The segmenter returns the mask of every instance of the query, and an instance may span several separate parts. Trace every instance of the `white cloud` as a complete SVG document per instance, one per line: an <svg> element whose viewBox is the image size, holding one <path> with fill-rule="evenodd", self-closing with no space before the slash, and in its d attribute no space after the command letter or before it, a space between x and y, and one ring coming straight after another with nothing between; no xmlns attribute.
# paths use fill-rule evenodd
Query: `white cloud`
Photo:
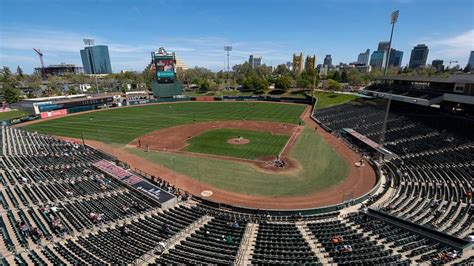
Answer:
<svg viewBox="0 0 474 266"><path fill-rule="evenodd" d="M119 71L123 69L132 70L143 70L150 60L150 52L156 50L160 47L165 47L168 51L173 51L189 66L201 66L210 68L214 70L221 70L224 64L225 56L223 46L232 44L233 48L231 55L231 64L241 63L246 60L250 54L262 55L264 60L270 59L274 62L283 62L288 60L285 45L269 42L237 42L226 38L216 37L179 38L166 36L162 36L159 41L153 40L147 40L140 43L123 43L110 40L103 36L93 36L87 33L73 32L67 32L56 30L27 27L1 27L0 31L2 40L0 43L1 63L10 66L25 65L25 69L29 72L38 65L39 61L32 48L39 48L44 54L45 64L54 64L63 62L81 65L80 50L84 47L82 39L91 38L96 40L96 44L108 44L113 71Z"/></svg>
<svg viewBox="0 0 474 266"><path fill-rule="evenodd" d="M439 36L435 38L426 39L422 41L428 45L430 50L430 57L433 59L438 58L446 60L444 61L455 60L459 61L460 65L464 65L467 61L470 51L474 51L474 29L470 29L472 30L455 35L444 38Z"/></svg>

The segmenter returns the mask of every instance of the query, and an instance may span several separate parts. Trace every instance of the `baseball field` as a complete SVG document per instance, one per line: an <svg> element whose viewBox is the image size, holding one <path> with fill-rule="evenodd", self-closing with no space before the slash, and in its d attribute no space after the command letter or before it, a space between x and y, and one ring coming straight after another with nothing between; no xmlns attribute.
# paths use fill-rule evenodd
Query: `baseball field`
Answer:
<svg viewBox="0 0 474 266"><path fill-rule="evenodd" d="M299 116L306 107L302 105L279 104L248 102L237 102L233 103L221 102L206 103L202 102L188 102L190 103L163 104L121 108L69 116L27 126L27 128L35 131L62 136L80 138L82 133L85 139L99 140L107 143L123 145L138 137L157 130L184 124L189 124L198 122L217 121L240 120L267 121L296 124L300 121Z"/></svg>
<svg viewBox="0 0 474 266"><path fill-rule="evenodd" d="M242 205L282 207L277 202L284 200L298 206L298 197L305 206L310 204L315 206L340 201L346 191L357 191L361 189L351 187L360 183L356 179L357 173L351 165L358 158L345 149L333 137L322 132L315 132L315 125L309 119L309 106L297 104L250 102L182 102L120 108L80 114L35 123L25 126L29 130L76 139L83 137L89 144L116 156L123 161L130 159L130 165L160 177L194 194L199 194L201 189L205 188L215 192L211 199ZM338 104L334 97L318 102L324 106ZM273 164L278 155L285 163L283 167L277 167ZM347 96L341 96L341 103L350 100ZM325 196L318 201L318 192ZM372 185L368 184L363 190Z"/></svg>

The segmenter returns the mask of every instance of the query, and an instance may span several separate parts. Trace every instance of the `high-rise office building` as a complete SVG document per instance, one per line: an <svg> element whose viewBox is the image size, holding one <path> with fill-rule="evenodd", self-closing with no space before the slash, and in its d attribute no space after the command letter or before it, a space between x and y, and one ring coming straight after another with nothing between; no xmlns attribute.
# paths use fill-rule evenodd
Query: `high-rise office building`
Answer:
<svg viewBox="0 0 474 266"><path fill-rule="evenodd" d="M249 58L249 63L253 70L254 69L258 67L261 66L262 58L263 57L259 57L252 55L250 55Z"/></svg>
<svg viewBox="0 0 474 266"><path fill-rule="evenodd" d="M401 65L403 57L403 51L401 51L391 48L390 50L389 63L389 67L401 67Z"/></svg>
<svg viewBox="0 0 474 266"><path fill-rule="evenodd" d="M385 51L388 52L390 44L388 41L381 41L383 42L379 42L378 47L377 51L378 50L381 51Z"/></svg>
<svg viewBox="0 0 474 266"><path fill-rule="evenodd" d="M370 63L373 69L380 69L378 70L384 69L387 58L387 52L383 50L377 50L379 51L374 51L371 56Z"/></svg>
<svg viewBox="0 0 474 266"><path fill-rule="evenodd" d="M294 54L293 55L293 71L297 73L301 73L303 70L303 66L304 62L303 55L301 52L300 55Z"/></svg>
<svg viewBox="0 0 474 266"><path fill-rule="evenodd" d="M474 69L474 51L471 51L470 54L468 61L468 64L470 68L469 68L470 70Z"/></svg>
<svg viewBox="0 0 474 266"><path fill-rule="evenodd" d="M85 73L90 74L111 74L112 72L110 59L108 47L105 45L95 45L93 46L88 46L81 50L80 51L81 56L84 69Z"/></svg>
<svg viewBox="0 0 474 266"><path fill-rule="evenodd" d="M314 70L316 66L316 56L314 55L310 56L308 56L306 57L305 66L305 70L307 71L311 69Z"/></svg>
<svg viewBox="0 0 474 266"><path fill-rule="evenodd" d="M323 66L327 66L328 68L332 68L333 64L332 66L332 59L331 55L326 55L323 62Z"/></svg>
<svg viewBox="0 0 474 266"><path fill-rule="evenodd" d="M443 60L438 59L434 59L436 60L433 60L431 66L432 64L432 67L436 69L436 72L440 72L444 70Z"/></svg>
<svg viewBox="0 0 474 266"><path fill-rule="evenodd" d="M369 65L370 55L370 49L367 49L364 53L360 53L358 56L357 62L358 64Z"/></svg>
<svg viewBox="0 0 474 266"><path fill-rule="evenodd" d="M415 46L411 52L411 54L409 64L409 68L412 69L420 68L421 67L425 67L428 55L429 50L427 46L424 44L419 44Z"/></svg>

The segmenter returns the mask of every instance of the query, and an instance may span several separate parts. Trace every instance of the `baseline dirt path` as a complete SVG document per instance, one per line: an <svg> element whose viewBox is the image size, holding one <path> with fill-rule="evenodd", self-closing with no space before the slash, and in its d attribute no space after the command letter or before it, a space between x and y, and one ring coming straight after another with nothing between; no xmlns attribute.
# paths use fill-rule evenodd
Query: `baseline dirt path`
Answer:
<svg viewBox="0 0 474 266"><path fill-rule="evenodd" d="M342 202L345 193L351 193L353 198L359 197L369 191L375 185L375 174L371 167L367 166L359 168L353 164L360 159L360 155L352 151L340 140L336 137L328 133L318 126L309 116L309 107L301 117L307 125L312 128L317 128L316 133L328 142L349 164L349 175L344 181L323 191L315 192L307 195L299 196L292 196L276 197L247 195L226 191L199 181L199 180L176 172L172 170L153 163L126 151L98 141L93 141L87 140L86 143L127 163L133 168L139 169L152 175L159 176L174 185L193 194L198 195L204 190L210 190L214 193L209 199L215 201L238 206L242 206L265 209L299 209L319 207L337 204Z"/></svg>
<svg viewBox="0 0 474 266"><path fill-rule="evenodd" d="M126 145L128 147L146 149L184 154L189 156L209 158L250 163L256 166L257 170L268 173L291 173L300 169L299 163L289 158L288 156L303 128L304 127L291 124L263 121L241 121L218 121L197 123L180 125L155 131L139 137L133 140ZM266 157L253 160L224 156L207 154L203 154L185 151L183 149L190 144L186 140L210 130L224 128L261 131L270 132L274 134L292 135L291 136L281 152L281 158L286 162L288 162L284 168L278 168L269 164L276 158L272 157Z"/></svg>

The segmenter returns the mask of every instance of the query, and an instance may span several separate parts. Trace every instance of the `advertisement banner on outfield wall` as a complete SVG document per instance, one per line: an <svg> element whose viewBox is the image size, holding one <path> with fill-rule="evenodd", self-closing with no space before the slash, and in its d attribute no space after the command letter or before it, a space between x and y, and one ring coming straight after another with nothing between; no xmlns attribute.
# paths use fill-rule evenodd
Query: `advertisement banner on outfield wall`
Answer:
<svg viewBox="0 0 474 266"><path fill-rule="evenodd" d="M214 101L214 96L198 96L200 97L196 97L195 101Z"/></svg>
<svg viewBox="0 0 474 266"><path fill-rule="evenodd" d="M43 119L48 118L58 117L67 115L67 109L58 109L60 110L55 110L46 112L42 112L41 114L41 118Z"/></svg>

